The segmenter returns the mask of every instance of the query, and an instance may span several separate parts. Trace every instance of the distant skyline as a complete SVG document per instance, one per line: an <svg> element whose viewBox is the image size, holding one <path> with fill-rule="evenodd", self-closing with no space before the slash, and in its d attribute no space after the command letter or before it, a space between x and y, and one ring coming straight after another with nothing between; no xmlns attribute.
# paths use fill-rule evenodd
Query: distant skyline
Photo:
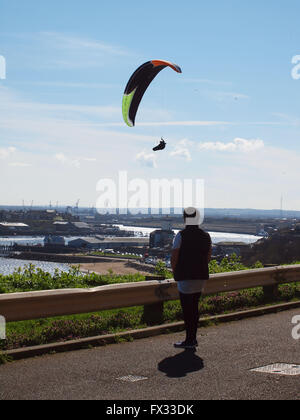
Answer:
<svg viewBox="0 0 300 420"><path fill-rule="evenodd" d="M204 217L215 217L219 218L228 217L245 219L252 218L269 218L276 219L283 218L296 219L300 218L300 211L294 210L268 209L270 210L254 209L250 209L216 208L218 209L210 208L205 208L203 212ZM13 211L19 211L26 210L24 212L46 210L54 210L61 212L67 211L69 207L73 207L73 212L77 212L77 208L73 206L67 206L53 205L50 207L49 205L39 206L26 205L22 206L6 206L0 205L0 210ZM78 209L79 214L91 214L92 211L96 213L96 209L91 207L84 207L79 206ZM181 218L183 216L177 212L171 215L168 211L161 214L150 214L155 217L168 216ZM147 217L148 215L144 213L143 217ZM127 215L121 214L122 217ZM139 215L138 212L134 214Z"/></svg>
<svg viewBox="0 0 300 420"><path fill-rule="evenodd" d="M283 210L300 210L299 180L300 176L300 128L299 105L300 83L300 29L299 25L300 3L296 0L274 0L243 2L236 0L213 0L209 2L194 0L184 3L178 0L113 2L57 0L42 2L38 0L0 0L0 55L6 62L6 78L0 77L0 205L22 205L23 201L40 205L58 202L62 205L74 205L80 198L80 206L95 207L98 197L96 186L100 179L116 179L119 170L126 171L131 179L203 179L205 184L205 208L221 208L280 209L283 196ZM182 68L182 75L166 69L153 82L142 101L133 129L123 123L121 106L123 91L130 76L137 67L150 59L164 59L175 62ZM151 151L163 136L167 143L166 151L156 154Z"/></svg>

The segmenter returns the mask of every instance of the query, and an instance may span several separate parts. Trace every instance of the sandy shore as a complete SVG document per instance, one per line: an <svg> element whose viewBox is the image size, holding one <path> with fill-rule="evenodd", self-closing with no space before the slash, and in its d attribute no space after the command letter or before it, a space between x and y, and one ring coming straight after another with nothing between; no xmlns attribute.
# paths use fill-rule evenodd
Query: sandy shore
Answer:
<svg viewBox="0 0 300 420"><path fill-rule="evenodd" d="M94 272L98 274L108 274L109 269L113 270L114 275L115 274L123 275L130 274L135 274L139 273L143 275L148 275L149 277L149 272L143 271L141 266L141 270L139 270L135 268L129 266L127 262L121 262L117 261L119 262L108 262L90 263L86 263L80 264L80 269L86 271Z"/></svg>

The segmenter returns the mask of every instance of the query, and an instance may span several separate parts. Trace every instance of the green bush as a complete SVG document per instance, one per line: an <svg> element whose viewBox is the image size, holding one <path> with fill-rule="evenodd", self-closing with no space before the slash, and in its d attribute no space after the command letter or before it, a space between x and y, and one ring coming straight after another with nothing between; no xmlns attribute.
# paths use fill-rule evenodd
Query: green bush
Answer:
<svg viewBox="0 0 300 420"><path fill-rule="evenodd" d="M85 274L81 273L78 266L72 266L68 272L63 272L58 269L52 274L34 266L32 263L22 268L16 269L13 274L7 275L0 275L0 294L8 293L32 291L72 288L88 288L117 283L137 282L145 280L145 276L139 273L135 274L121 275L114 274L111 268L106 275L101 275L94 273ZM209 265L211 274L234 271L246 270L250 268L262 268L262 264L258 262L252 267L245 267L234 253L231 257L225 258L219 263L213 259ZM173 278L172 270L168 269L163 261L159 261L155 268L155 274L167 278Z"/></svg>
<svg viewBox="0 0 300 420"><path fill-rule="evenodd" d="M145 276L140 274L118 275L113 274L112 270L105 275L101 275L93 273L84 274L79 271L79 267L75 266L71 267L69 272L62 272L56 269L54 274L51 274L40 269L31 264L30 264L24 268L18 268L13 274L5 276L0 274L0 294L8 293L34 291L73 288L90 288L115 283L136 282L145 280Z"/></svg>
<svg viewBox="0 0 300 420"><path fill-rule="evenodd" d="M167 268L165 263L162 261L158 261L155 268L155 273L157 276L161 276L166 278L166 279L174 277L172 271Z"/></svg>

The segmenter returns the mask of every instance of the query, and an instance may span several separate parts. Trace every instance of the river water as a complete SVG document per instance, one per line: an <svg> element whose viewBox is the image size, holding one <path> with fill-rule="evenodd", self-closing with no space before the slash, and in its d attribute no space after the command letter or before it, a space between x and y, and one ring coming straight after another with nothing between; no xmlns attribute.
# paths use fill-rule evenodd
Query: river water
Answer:
<svg viewBox="0 0 300 420"><path fill-rule="evenodd" d="M60 271L68 272L70 268L68 264L49 262L43 261L27 260L23 260L7 258L0 257L0 274L7 275L11 274L20 267L25 267L26 265L33 264L44 271L54 274L56 268ZM44 245L44 237L23 237L19 236L17 237L0 237L0 245L5 245L9 246L15 243L25 246L28 245L34 246L35 245ZM70 241L78 237L69 237L65 239L66 244Z"/></svg>
<svg viewBox="0 0 300 420"><path fill-rule="evenodd" d="M220 232L209 232L213 243L214 244L221 242L243 242L249 244L257 242L262 237L253 235L245 234L226 233ZM119 227L122 230L133 231L140 235L149 236L151 232L153 232L157 228L137 227L128 226L120 225L114 225ZM174 230L176 234L179 230Z"/></svg>
<svg viewBox="0 0 300 420"><path fill-rule="evenodd" d="M70 267L66 264L49 262L42 261L38 261L22 260L7 258L0 257L0 274L7 275L11 274L20 267L25 267L26 265L33 264L44 271L49 273L54 274L55 269L59 269L61 271L68 272Z"/></svg>

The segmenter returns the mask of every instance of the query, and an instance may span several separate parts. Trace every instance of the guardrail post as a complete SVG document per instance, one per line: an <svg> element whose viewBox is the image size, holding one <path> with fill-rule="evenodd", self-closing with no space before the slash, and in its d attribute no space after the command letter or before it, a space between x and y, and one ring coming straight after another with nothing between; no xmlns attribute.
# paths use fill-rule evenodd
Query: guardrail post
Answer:
<svg viewBox="0 0 300 420"><path fill-rule="evenodd" d="M164 306L164 301L152 304L144 305L144 310L142 318L142 322L146 323L147 325L151 325L162 324L163 320ZM146 276L146 281L157 280L165 280L165 277L153 276Z"/></svg>
<svg viewBox="0 0 300 420"><path fill-rule="evenodd" d="M279 291L277 283L276 285L264 286L263 285L263 290L264 296L267 301L275 299L279 296Z"/></svg>

